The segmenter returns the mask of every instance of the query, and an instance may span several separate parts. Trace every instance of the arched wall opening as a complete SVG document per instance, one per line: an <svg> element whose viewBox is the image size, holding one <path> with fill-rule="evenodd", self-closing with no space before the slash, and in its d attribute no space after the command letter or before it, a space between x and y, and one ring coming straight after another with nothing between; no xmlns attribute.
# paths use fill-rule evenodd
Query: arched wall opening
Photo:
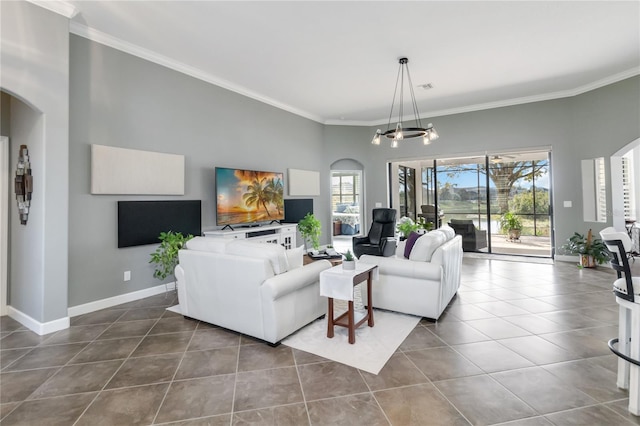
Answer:
<svg viewBox="0 0 640 426"><path fill-rule="evenodd" d="M41 312L44 308L42 299L35 295L44 293L44 272L42 268L34 266L43 262L42 253L38 248L44 245L44 173L45 139L44 135L45 123L44 114L32 103L17 94L3 88L0 92L2 106L0 135L4 140L2 148L2 186L3 190L0 217L0 279L2 296L0 306L1 313L20 316L24 314L35 317L34 313ZM27 146L33 171L33 191L30 208L26 225L21 224L13 190L9 195L5 188L12 188L21 144Z"/></svg>
<svg viewBox="0 0 640 426"><path fill-rule="evenodd" d="M345 158L337 160L330 165L330 186L331 192L329 204L331 219L331 242L337 251L344 252L348 249L352 250L352 238L366 233L366 214L364 210L365 202L364 196L365 192L364 183L364 165L355 159Z"/></svg>

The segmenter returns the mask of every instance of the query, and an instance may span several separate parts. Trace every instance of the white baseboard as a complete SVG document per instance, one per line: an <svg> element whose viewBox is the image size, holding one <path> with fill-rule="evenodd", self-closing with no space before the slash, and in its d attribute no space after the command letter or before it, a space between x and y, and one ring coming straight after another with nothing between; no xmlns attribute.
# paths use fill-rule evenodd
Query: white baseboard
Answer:
<svg viewBox="0 0 640 426"><path fill-rule="evenodd" d="M561 255L557 255L553 258L557 261L566 262L572 262L578 264L580 260L579 257L580 256Z"/></svg>
<svg viewBox="0 0 640 426"><path fill-rule="evenodd" d="M580 265L580 258L579 256L557 255L556 257L555 255L555 260L563 262L568 262L575 263L577 266ZM597 267L603 267L607 268L612 269L609 262L606 262L602 264L598 264Z"/></svg>
<svg viewBox="0 0 640 426"><path fill-rule="evenodd" d="M166 285L164 284L137 291L116 296L84 304L71 307L68 308L68 316L73 317L77 316L122 304L148 297L163 293L166 291L175 289L175 282L171 282Z"/></svg>
<svg viewBox="0 0 640 426"><path fill-rule="evenodd" d="M8 316L12 318L39 335L45 335L68 328L70 324L70 319L68 316L55 320L44 323L39 322L28 315L8 305Z"/></svg>

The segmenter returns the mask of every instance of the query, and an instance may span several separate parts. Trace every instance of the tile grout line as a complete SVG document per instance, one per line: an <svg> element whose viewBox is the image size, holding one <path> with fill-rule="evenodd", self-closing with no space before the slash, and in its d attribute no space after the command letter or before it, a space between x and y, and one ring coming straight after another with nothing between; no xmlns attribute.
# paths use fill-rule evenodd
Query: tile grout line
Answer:
<svg viewBox="0 0 640 426"><path fill-rule="evenodd" d="M164 391L164 394L156 412L151 421L151 424L155 424L161 409L165 402L173 384L179 371L190 344L192 342L197 330L200 325L200 321L198 321L191 334L189 341L185 346L175 371L174 371L170 381L169 382L169 386L167 386L167 390ZM150 332L153 328L151 326ZM191 321L197 321L192 319Z"/></svg>
<svg viewBox="0 0 640 426"><path fill-rule="evenodd" d="M122 368L126 362L149 334L155 325L159 322L162 317L162 315L156 319L154 323L150 326L145 335L141 337L137 345L130 351L128 356L122 360L121 364L114 372L111 376L105 383L99 391L97 391L96 395L80 414L73 424L75 426L78 422L95 402L105 389L106 387ZM110 326L108 327L94 339L91 343L98 341L100 336L104 334L110 328L117 323L119 319L123 317L126 313L137 308L129 308L122 315L112 322ZM102 339L105 340L113 340L111 339ZM144 309L143 307L138 309Z"/></svg>

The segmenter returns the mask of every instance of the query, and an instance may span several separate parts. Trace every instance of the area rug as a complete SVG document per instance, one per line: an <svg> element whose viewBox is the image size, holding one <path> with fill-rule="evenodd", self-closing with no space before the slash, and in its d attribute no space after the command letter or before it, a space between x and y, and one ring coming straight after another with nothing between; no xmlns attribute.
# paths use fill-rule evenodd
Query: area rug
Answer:
<svg viewBox="0 0 640 426"><path fill-rule="evenodd" d="M167 307L166 310L180 314L181 314L181 311L179 303L178 305L170 306L172 307Z"/></svg>
<svg viewBox="0 0 640 426"><path fill-rule="evenodd" d="M327 338L327 318L317 320L290 336L282 340L282 344L366 371L377 375L382 368L397 349L422 318L388 311L374 310L374 327L368 327L365 323L356 330L356 340L354 345L348 343L348 330L344 327L334 327L334 338Z"/></svg>

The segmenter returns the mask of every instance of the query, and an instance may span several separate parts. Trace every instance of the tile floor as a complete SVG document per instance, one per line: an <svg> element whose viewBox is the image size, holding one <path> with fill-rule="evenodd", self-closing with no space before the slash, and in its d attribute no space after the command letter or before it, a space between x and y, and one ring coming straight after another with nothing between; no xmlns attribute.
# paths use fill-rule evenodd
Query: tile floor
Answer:
<svg viewBox="0 0 640 426"><path fill-rule="evenodd" d="M490 425L619 425L640 424L640 419L627 413L627 392L616 388L616 359L609 351L605 342L617 334L617 306L610 290L613 275L610 269L580 270L568 263L551 265L465 258L460 292L437 324L423 319L377 376L281 345L274 347L197 321L186 320L164 308L176 303L175 294L161 295L72 318L70 329L39 337L5 316L0 319L0 416L2 425L130 425L139 424L222 425Z"/></svg>

